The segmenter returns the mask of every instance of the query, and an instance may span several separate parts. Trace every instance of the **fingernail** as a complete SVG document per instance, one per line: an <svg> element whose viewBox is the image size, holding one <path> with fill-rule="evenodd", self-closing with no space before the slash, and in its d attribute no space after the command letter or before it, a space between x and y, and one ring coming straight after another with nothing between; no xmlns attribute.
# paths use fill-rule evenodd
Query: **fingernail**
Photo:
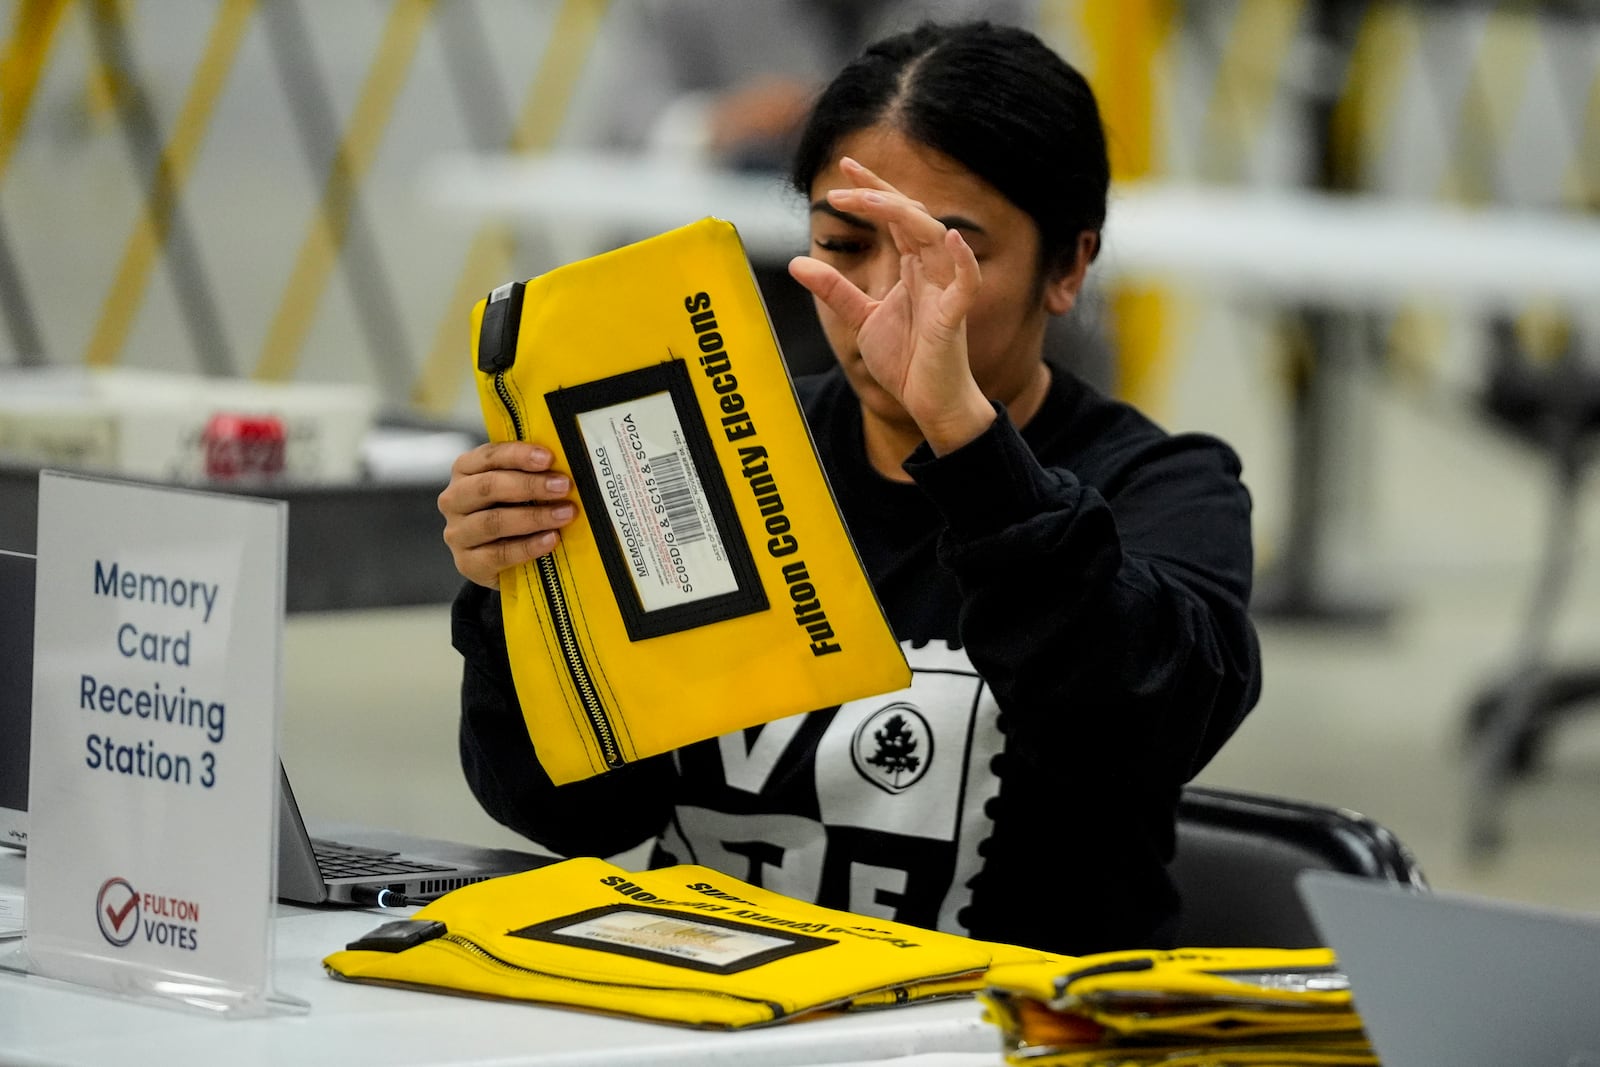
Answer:
<svg viewBox="0 0 1600 1067"><path fill-rule="evenodd" d="M572 518L575 513L575 508L570 504L560 504L552 508L551 514L553 518L558 521L564 521Z"/></svg>
<svg viewBox="0 0 1600 1067"><path fill-rule="evenodd" d="M547 491L558 494L567 492L570 487L570 480L565 476L559 475L555 475L548 478L546 484Z"/></svg>
<svg viewBox="0 0 1600 1067"><path fill-rule="evenodd" d="M552 458L551 454L546 448L535 446L529 450L529 463L535 465L544 465L549 463Z"/></svg>

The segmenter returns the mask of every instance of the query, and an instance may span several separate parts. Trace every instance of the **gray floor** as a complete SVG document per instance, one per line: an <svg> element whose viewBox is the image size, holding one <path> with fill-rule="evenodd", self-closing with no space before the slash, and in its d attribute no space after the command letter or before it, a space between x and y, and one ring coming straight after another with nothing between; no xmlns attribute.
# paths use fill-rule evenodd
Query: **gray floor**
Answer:
<svg viewBox="0 0 1600 1067"><path fill-rule="evenodd" d="M1362 811L1391 827L1414 849L1435 886L1600 912L1600 715L1575 718L1554 734L1540 774L1513 784L1504 797L1505 846L1490 862L1470 862L1464 848L1464 802L1470 783L1461 745L1463 712L1474 691L1510 660L1538 552L1545 502L1544 470L1537 455L1485 428L1462 404L1440 404L1374 380L1357 386L1351 425L1359 446L1344 478L1358 489L1348 493L1331 571L1360 579L1329 583L1340 590L1377 593L1395 605L1387 626L1353 630L1264 622L1265 694L1255 714L1202 777L1205 782L1338 804ZM445 607L292 617L287 629L285 755L303 804L311 813L490 844L519 840L481 814L459 778L454 745L457 658L449 645ZM1257 501L1263 566L1272 565L1274 535L1284 518L1282 418L1268 363L1242 355L1182 369L1166 418L1172 425L1220 429L1239 445ZM1555 641L1562 655L1600 658L1600 565L1581 551ZM1585 509L1582 542L1593 546L1596 510Z"/></svg>

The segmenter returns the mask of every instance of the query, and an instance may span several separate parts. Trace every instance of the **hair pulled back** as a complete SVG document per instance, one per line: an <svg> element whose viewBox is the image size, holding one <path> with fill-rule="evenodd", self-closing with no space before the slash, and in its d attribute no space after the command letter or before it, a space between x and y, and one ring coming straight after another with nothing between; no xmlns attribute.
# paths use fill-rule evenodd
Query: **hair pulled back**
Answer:
<svg viewBox="0 0 1600 1067"><path fill-rule="evenodd" d="M925 23L911 31L879 40L844 68L820 95L802 132L789 179L802 196L810 196L813 180L831 161L840 141L858 131L882 123L958 162L984 180L1033 219L1040 233L1041 266L1048 271L1069 268L1075 259L1078 235L1085 230L1098 234L1105 220L1109 170L1104 133L1093 92L1083 76L1029 31L985 22L952 24Z"/></svg>

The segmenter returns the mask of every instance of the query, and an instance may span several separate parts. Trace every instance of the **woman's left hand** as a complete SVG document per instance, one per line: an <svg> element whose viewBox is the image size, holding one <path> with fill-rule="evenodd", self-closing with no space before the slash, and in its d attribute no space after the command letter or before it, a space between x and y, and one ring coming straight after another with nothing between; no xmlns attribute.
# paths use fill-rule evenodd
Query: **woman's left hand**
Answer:
<svg viewBox="0 0 1600 1067"><path fill-rule="evenodd" d="M790 262L790 273L852 331L863 361L875 380L904 408L937 453L947 452L977 437L994 419L994 410L971 374L966 348L966 317L978 295L982 277L975 256L960 233L931 216L922 204L909 198L857 161L845 157L840 166L855 187L828 191L831 206L886 228L900 257L898 281L880 298L875 300L831 265L805 255Z"/></svg>

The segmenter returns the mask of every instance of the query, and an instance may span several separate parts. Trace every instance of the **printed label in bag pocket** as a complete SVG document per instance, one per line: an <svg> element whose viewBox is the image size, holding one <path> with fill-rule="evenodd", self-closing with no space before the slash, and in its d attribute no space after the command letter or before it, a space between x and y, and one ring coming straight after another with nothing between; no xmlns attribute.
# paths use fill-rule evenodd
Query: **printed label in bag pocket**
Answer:
<svg viewBox="0 0 1600 1067"><path fill-rule="evenodd" d="M630 640L649 639L768 609L768 601L683 361L672 360L548 393L545 398L595 535L596 544Z"/></svg>
<svg viewBox="0 0 1600 1067"><path fill-rule="evenodd" d="M738 582L730 565L670 394L660 392L576 415L588 451L585 456L604 495L607 518L623 550L630 576L645 612L691 603L738 590Z"/></svg>
<svg viewBox="0 0 1600 1067"><path fill-rule="evenodd" d="M712 973L733 974L793 955L836 945L834 940L786 930L772 930L709 916L688 917L678 913L619 904L604 906L508 932L513 936L595 950Z"/></svg>

